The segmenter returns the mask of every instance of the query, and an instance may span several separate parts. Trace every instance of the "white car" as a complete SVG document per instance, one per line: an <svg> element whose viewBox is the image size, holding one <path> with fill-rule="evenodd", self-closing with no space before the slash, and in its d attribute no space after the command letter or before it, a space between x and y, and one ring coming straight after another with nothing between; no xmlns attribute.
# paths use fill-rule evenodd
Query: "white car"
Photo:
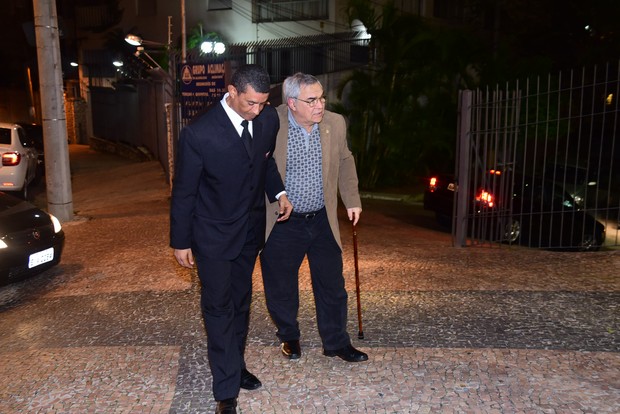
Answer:
<svg viewBox="0 0 620 414"><path fill-rule="evenodd" d="M23 129L18 124L0 122L0 154L1 158L0 171L0 191L13 192L19 194L21 198L26 199L28 195L28 187L36 177L37 173L38 154L33 141L29 139Z"/></svg>

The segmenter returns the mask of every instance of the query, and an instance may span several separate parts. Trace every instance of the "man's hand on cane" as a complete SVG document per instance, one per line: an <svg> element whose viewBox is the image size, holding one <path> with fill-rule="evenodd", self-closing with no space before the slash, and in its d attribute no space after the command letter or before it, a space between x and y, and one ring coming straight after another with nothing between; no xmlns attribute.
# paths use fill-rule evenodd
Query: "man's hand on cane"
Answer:
<svg viewBox="0 0 620 414"><path fill-rule="evenodd" d="M363 210L359 207L355 207L351 208L348 208L347 211L348 217L350 221L353 221L353 225L356 225L359 220L359 217L362 211Z"/></svg>

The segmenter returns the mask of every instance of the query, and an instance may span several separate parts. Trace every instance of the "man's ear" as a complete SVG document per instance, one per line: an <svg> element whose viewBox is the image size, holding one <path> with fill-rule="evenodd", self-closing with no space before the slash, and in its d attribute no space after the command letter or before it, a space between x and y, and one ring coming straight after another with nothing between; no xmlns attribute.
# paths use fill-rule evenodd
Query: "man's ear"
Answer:
<svg viewBox="0 0 620 414"><path fill-rule="evenodd" d="M296 111L296 106L295 99L293 98L288 98L287 101L287 105L291 111Z"/></svg>
<svg viewBox="0 0 620 414"><path fill-rule="evenodd" d="M232 85L229 84L227 88L230 96L234 98L236 97L237 93L238 93L236 88Z"/></svg>

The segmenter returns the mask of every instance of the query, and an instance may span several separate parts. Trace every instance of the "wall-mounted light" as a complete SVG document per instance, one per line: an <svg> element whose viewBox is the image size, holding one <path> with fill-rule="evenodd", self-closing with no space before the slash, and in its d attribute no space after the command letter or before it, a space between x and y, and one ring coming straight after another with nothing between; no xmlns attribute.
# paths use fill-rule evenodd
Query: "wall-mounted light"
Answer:
<svg viewBox="0 0 620 414"><path fill-rule="evenodd" d="M354 19L351 25L351 28L353 32L357 32L357 37L360 39L370 39L372 35L368 33L367 29L363 23L359 20L358 19Z"/></svg>
<svg viewBox="0 0 620 414"><path fill-rule="evenodd" d="M225 52L226 48L224 44L224 43L217 41L204 41L203 43L202 41L200 48L202 53L208 54L209 53L222 54Z"/></svg>
<svg viewBox="0 0 620 414"><path fill-rule="evenodd" d="M116 67L121 67L123 66L123 62L119 60L115 60L114 62L113 60L113 65Z"/></svg>
<svg viewBox="0 0 620 414"><path fill-rule="evenodd" d="M78 67L79 66L77 62L72 62L74 61L70 62L70 66L74 67Z"/></svg>

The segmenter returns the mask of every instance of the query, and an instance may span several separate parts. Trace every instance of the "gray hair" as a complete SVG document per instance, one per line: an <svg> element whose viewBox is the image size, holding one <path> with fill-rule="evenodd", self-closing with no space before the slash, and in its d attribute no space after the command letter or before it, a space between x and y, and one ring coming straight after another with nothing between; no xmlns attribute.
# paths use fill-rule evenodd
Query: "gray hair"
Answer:
<svg viewBox="0 0 620 414"><path fill-rule="evenodd" d="M287 102L289 98L298 98L302 86L306 86L311 85L318 83L322 87L321 83L315 76L298 72L284 79L282 87L283 101Z"/></svg>

